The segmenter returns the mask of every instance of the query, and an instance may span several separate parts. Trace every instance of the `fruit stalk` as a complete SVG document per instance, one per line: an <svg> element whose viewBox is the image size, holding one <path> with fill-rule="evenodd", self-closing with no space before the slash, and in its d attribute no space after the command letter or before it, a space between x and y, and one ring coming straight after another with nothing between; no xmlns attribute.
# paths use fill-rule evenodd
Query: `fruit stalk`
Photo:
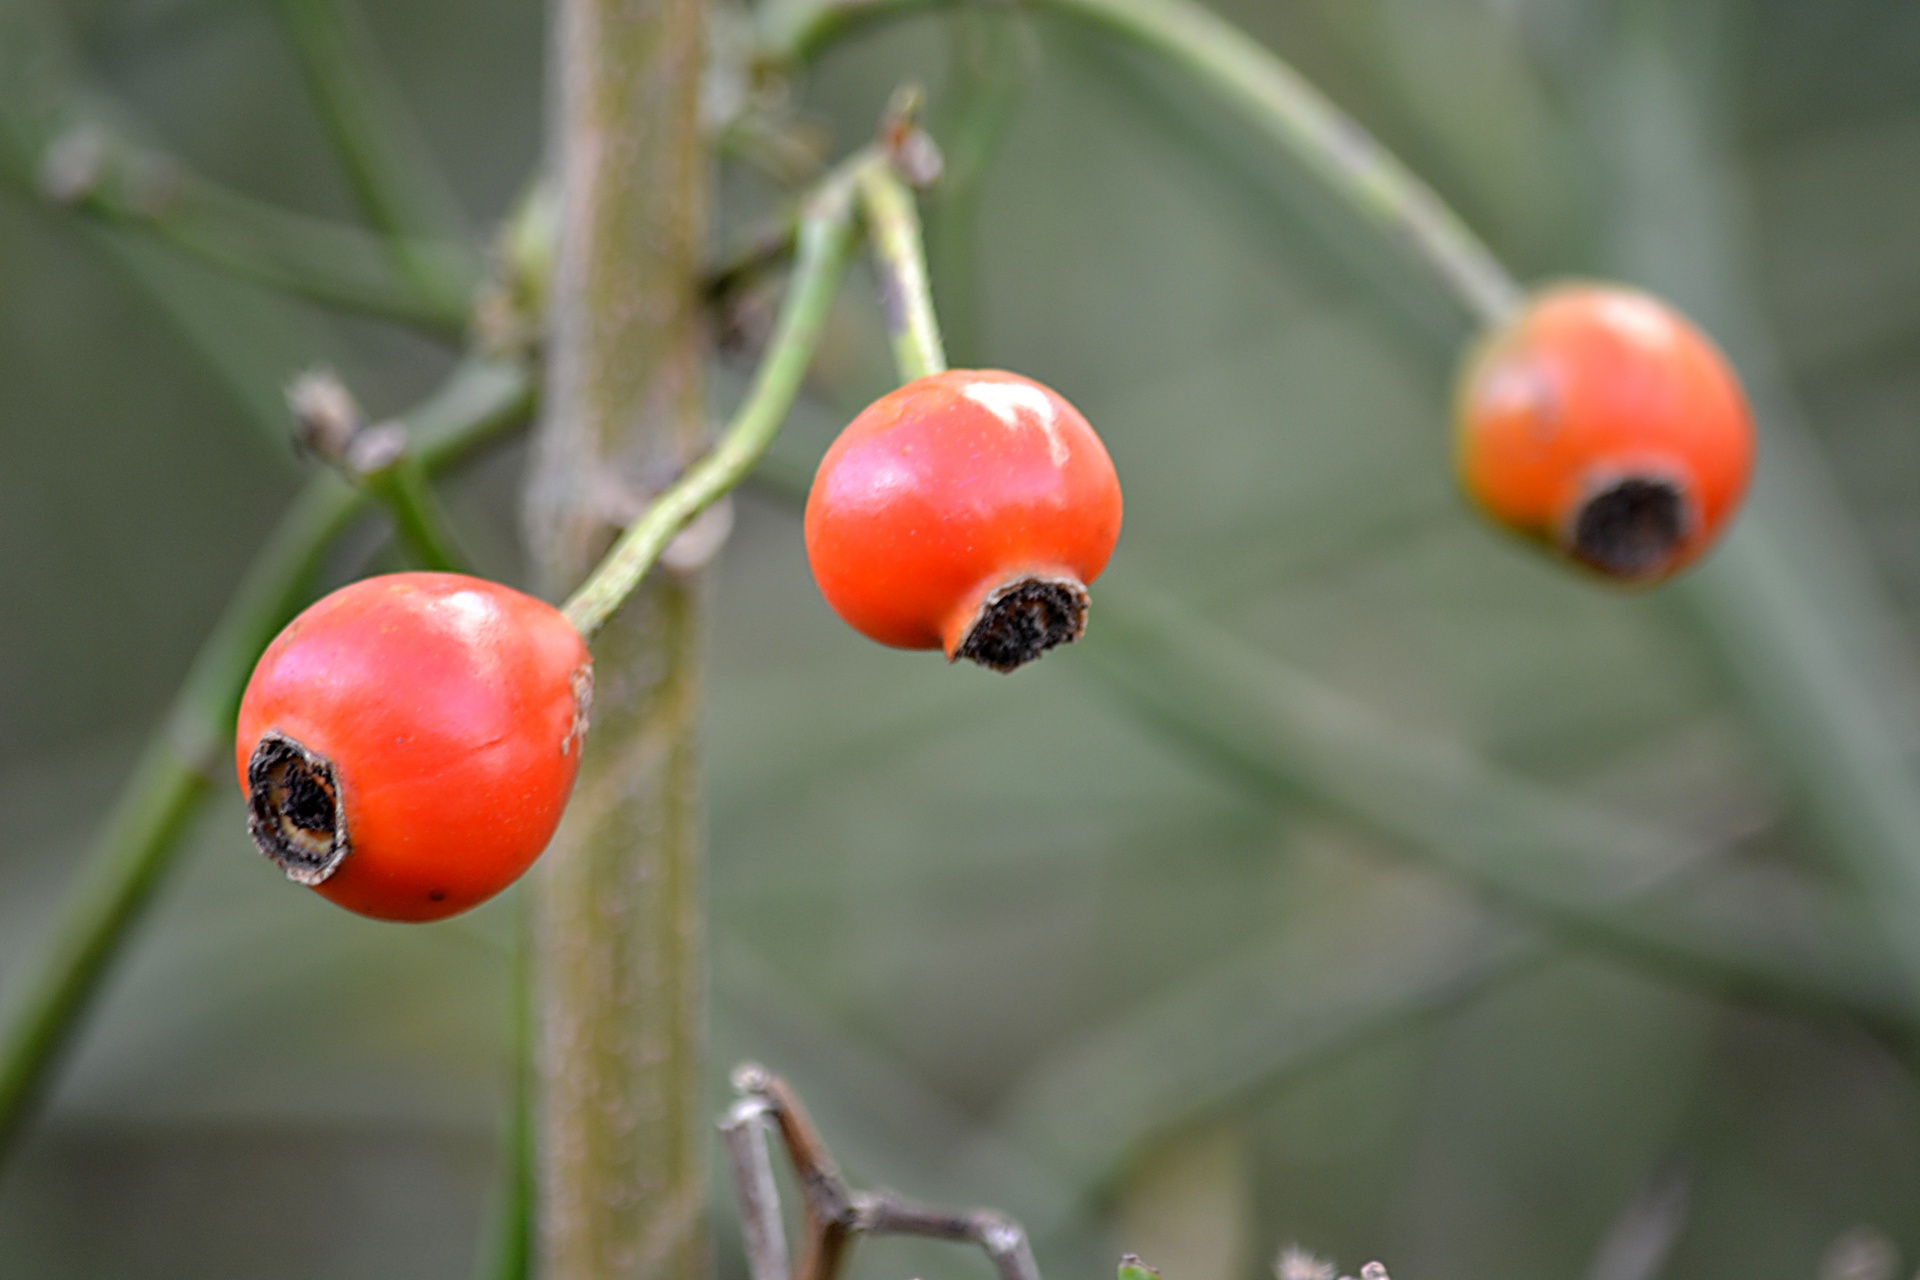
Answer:
<svg viewBox="0 0 1920 1280"><path fill-rule="evenodd" d="M897 369L902 383L947 370L944 344L932 300L921 226L913 193L889 163L873 163L859 170L859 187L880 285L880 296Z"/></svg>
<svg viewBox="0 0 1920 1280"><path fill-rule="evenodd" d="M534 1270L546 1280L697 1280L708 1272L703 1102L705 966L697 746L702 587L658 574L641 585L597 635L595 716L572 805L536 880L535 968L539 1007ZM708 21L705 0L560 0L550 10L554 92L548 157L558 183L560 236L549 304L546 395L527 496L528 535L549 591L574 586L612 539L614 513L687 465L701 447L704 425L701 265L709 181L698 107Z"/></svg>
<svg viewBox="0 0 1920 1280"><path fill-rule="evenodd" d="M679 531L716 500L743 481L773 441L799 391L829 313L845 265L851 238L851 201L853 177L874 162L865 153L827 179L809 199L801 215L795 269L772 338L747 395L716 445L645 509L562 609L580 633L591 638L636 587Z"/></svg>

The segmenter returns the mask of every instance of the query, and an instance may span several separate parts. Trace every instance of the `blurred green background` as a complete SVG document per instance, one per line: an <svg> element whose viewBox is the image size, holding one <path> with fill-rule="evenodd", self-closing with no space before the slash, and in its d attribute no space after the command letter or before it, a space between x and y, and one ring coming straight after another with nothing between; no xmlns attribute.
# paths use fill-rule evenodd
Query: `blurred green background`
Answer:
<svg viewBox="0 0 1920 1280"><path fill-rule="evenodd" d="M1409 1279L1838 1276L1837 1239L1920 1266L1920 1060L1843 1016L1725 998L1599 938L1566 936L1446 873L1404 830L1244 768L1122 690L1097 591L1089 640L1009 679L869 645L832 618L808 579L795 507L772 486L745 491L715 583L709 713L715 1108L731 1061L759 1058L799 1086L854 1180L945 1203L995 1205L1028 1222L1052 1280L1102 1277L1127 1247L1181 1280L1252 1280L1287 1242ZM974 138L1006 112L991 166L932 201L933 259L958 361L1010 366L1058 386L1104 433L1127 488L1127 525L1108 580L1114 602L1170 610L1258 670L1305 672L1413 732L1708 851L1731 912L1788 920L1840 864L1794 781L1792 713L1755 696L1722 563L1665 592L1620 595L1575 577L1477 524L1451 490L1445 405L1465 325L1423 274L1186 83L1117 44L1056 19L1003 10L912 19L839 47L792 90L795 112L856 146L899 80L929 84L937 138ZM1807 585L1807 615L1853 638L1843 667L1906 749L1920 566L1920 6L1902 0L1223 0L1215 6L1294 62L1440 188L1522 276L1619 275L1669 295L1730 347L1765 421L1761 488L1775 539L1726 551ZM292 888L249 847L236 794L224 786L89 1026L42 1124L0 1179L0 1275L30 1277L452 1277L470 1274L491 1210L506 1080L512 898L434 927L374 925ZM450 351L235 283L150 241L4 190L0 223L0 1001L38 943L95 824L241 570L300 480L277 388L312 363L333 363L376 414L400 410L436 383ZM272 6L240 0L67 0L57 19L136 129L219 181L286 206L345 220L355 214ZM480 234L501 218L536 161L544 13L527 0L362 0L384 53ZM799 475L889 375L870 288L856 272L811 393L780 444L775 471ZM446 487L482 570L517 582L518 446L503 446ZM858 1253L859 1279L986 1277L977 1255L881 1241ZM717 240L778 201L776 184L729 164ZM371 524L335 556L335 579L399 563ZM722 1193L716 1244L725 1275L744 1274ZM720 362L716 406L738 394L740 359Z"/></svg>

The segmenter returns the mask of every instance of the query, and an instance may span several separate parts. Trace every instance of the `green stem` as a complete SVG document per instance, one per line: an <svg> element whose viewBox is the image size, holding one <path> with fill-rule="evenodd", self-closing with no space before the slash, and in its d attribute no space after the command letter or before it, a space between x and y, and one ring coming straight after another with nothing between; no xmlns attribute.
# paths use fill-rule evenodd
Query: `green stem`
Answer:
<svg viewBox="0 0 1920 1280"><path fill-rule="evenodd" d="M501 1151L504 1165L501 1202L497 1210L491 1248L476 1272L477 1280L526 1280L531 1275L534 1178L534 1011L531 904L523 893L519 902L512 979L511 1061L507 1129Z"/></svg>
<svg viewBox="0 0 1920 1280"><path fill-rule="evenodd" d="M454 338L464 331L468 317L464 297L477 282L477 273L457 290L430 293L395 275L388 261L389 243L360 230L285 211L227 190L177 168L159 169L175 163L148 152L129 152L125 163L144 167L144 173L171 172L164 200L144 200L122 180L105 180L78 205L90 214L153 234L175 248L233 274L326 306L389 319ZM457 270L458 248L451 242L416 240L394 250L416 259L446 263L449 274Z"/></svg>
<svg viewBox="0 0 1920 1280"><path fill-rule="evenodd" d="M1240 30L1192 0L1027 0L1034 8L1064 14L1113 33L1191 74L1197 82L1316 174L1369 223L1416 253L1480 323L1493 326L1505 318L1519 301L1520 290L1489 250L1435 193L1291 67ZM805 62L834 40L867 23L944 6L957 0L770 0L761 18L761 30L774 56Z"/></svg>
<svg viewBox="0 0 1920 1280"><path fill-rule="evenodd" d="M639 583L677 533L700 512L744 480L775 438L800 390L837 291L851 240L852 183L879 165L863 159L858 165L837 172L809 201L801 219L794 273L771 342L745 399L716 446L649 505L562 608L583 636L592 637Z"/></svg>
<svg viewBox="0 0 1920 1280"><path fill-rule="evenodd" d="M209 182L170 156L134 140L120 123L125 114L83 82L52 20L17 2L0 11L0 169L10 186L118 225L138 229L221 269L312 301L457 336L466 324L466 296L480 276L469 250L457 242L438 238L410 240L404 252L415 260L436 262L443 273L464 272L457 297L427 292L395 273L387 241L364 231L281 210Z"/></svg>
<svg viewBox="0 0 1920 1280"><path fill-rule="evenodd" d="M451 263L416 251L419 243L443 237L465 244L463 221L456 203L394 86L383 72L374 44L351 0L282 0L281 6L322 117L355 192L368 215L389 238L396 264L429 296L459 308L468 305L478 273L478 251L468 250L465 262Z"/></svg>
<svg viewBox="0 0 1920 1280"><path fill-rule="evenodd" d="M880 296L899 378L906 383L947 369L944 345L932 300L921 227L914 195L890 164L878 159L858 167L857 179L880 285Z"/></svg>
<svg viewBox="0 0 1920 1280"><path fill-rule="evenodd" d="M447 514L429 484L424 468L410 449L391 466L361 478L364 485L382 503L394 520L395 530L416 563L422 569L444 572L469 572L467 561L453 536Z"/></svg>
<svg viewBox="0 0 1920 1280"><path fill-rule="evenodd" d="M1590 120L1605 120L1618 224L1610 256L1626 278L1657 280L1733 350L1755 407L1763 462L1739 520L1713 556L1676 586L1678 599L1695 615L1775 761L1795 785L1807 827L1850 880L1913 997L1920 1000L1920 786L1916 786L1913 708L1896 693L1910 677L1912 656L1899 645L1905 621L1886 593L1814 435L1803 421L1752 284L1755 263L1737 232L1751 217L1712 176L1728 164L1723 121L1713 120L1713 69L1724 52L1660 4L1624 5L1611 51L1595 78Z"/></svg>
<svg viewBox="0 0 1920 1280"><path fill-rule="evenodd" d="M49 942L29 972L12 1012L0 1030L0 1160L18 1137L118 954L166 873L194 811L226 769L228 738L239 701L257 656L300 602L304 589L331 543L368 504L368 497L328 471L310 481L255 560L201 650L163 726L154 734L87 860L79 888L65 901ZM441 391L408 417L423 467L445 466L528 415L532 404L531 380L519 366L476 362L462 367Z"/></svg>
<svg viewBox="0 0 1920 1280"><path fill-rule="evenodd" d="M90 1003L122 939L151 896L194 812L211 785L212 760L187 756L164 731L150 743L90 855L87 878L65 905L51 941L30 974L0 1037L0 1160L9 1153L47 1087L61 1052L75 1031L78 1011Z"/></svg>

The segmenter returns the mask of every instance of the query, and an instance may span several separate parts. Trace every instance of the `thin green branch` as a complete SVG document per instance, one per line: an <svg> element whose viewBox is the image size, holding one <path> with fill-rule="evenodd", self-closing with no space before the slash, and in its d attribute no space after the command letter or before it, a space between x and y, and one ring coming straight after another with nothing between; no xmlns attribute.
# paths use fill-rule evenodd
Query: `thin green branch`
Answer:
<svg viewBox="0 0 1920 1280"><path fill-rule="evenodd" d="M163 726L156 732L87 859L79 885L63 906L50 940L27 976L0 1034L0 1160L10 1151L126 940L166 874L198 804L226 774L230 730L247 678L259 654L298 604L329 545L368 505L369 497L327 471L309 481L251 567L202 648ZM423 466L436 469L452 462L530 414L533 385L524 367L476 361L461 368L437 394L407 418Z"/></svg>
<svg viewBox="0 0 1920 1280"><path fill-rule="evenodd" d="M1271 51L1193 0L1025 0L1035 9L1060 13L1115 34L1183 70L1256 129L1304 164L1372 225L1416 254L1480 323L1494 325L1509 315L1522 293L1491 252L1435 194L1363 129ZM835 40L868 23L952 4L958 0L768 0L760 15L761 32L773 57L809 61Z"/></svg>
<svg viewBox="0 0 1920 1280"><path fill-rule="evenodd" d="M853 187L861 175L885 163L865 154L834 174L808 202L801 219L794 271L772 340L745 399L718 443L675 483L652 502L562 608L582 635L592 637L633 590L679 531L709 505L738 485L752 470L779 431L804 380L834 298L850 247Z"/></svg>
<svg viewBox="0 0 1920 1280"><path fill-rule="evenodd" d="M858 185L879 281L880 298L896 366L903 383L947 369L944 345L932 300L922 232L914 194L890 163L869 163L858 169Z"/></svg>
<svg viewBox="0 0 1920 1280"><path fill-rule="evenodd" d="M0 177L23 194L76 208L107 223L138 229L226 271L329 306L371 314L443 333L459 334L467 322L465 300L424 292L395 272L386 242L363 231L282 210L208 182L165 153L135 140L137 128L111 101L87 86L55 22L32 3L16 3L0 8ZM452 270L470 250L438 238L411 242L408 255Z"/></svg>
<svg viewBox="0 0 1920 1280"><path fill-rule="evenodd" d="M453 306L469 306L480 277L480 255L470 245L459 262L417 252L417 244L443 238L467 245L460 209L396 89L385 74L364 19L349 0L282 0L281 6L324 123L355 192L371 220L388 236L396 263L425 294Z"/></svg>
<svg viewBox="0 0 1920 1280"><path fill-rule="evenodd" d="M469 572L468 563L451 531L450 520L431 487L420 461L409 452L388 468L365 477L364 484L392 515L397 533L419 568L444 572Z"/></svg>
<svg viewBox="0 0 1920 1280"><path fill-rule="evenodd" d="M49 147L42 169L43 195L97 217L152 234L175 248L233 274L327 306L373 315L456 337L465 329L468 311L460 294L428 293L395 274L388 261L389 244L361 230L282 210L205 181L159 153L143 149L85 125ZM455 270L460 250L448 241L414 241L403 252L418 260L433 260ZM63 166L87 163L85 152L98 148L99 167L92 175L59 173Z"/></svg>
<svg viewBox="0 0 1920 1280"><path fill-rule="evenodd" d="M1816 437L1805 424L1752 284L1758 259L1741 256L1750 209L1727 203L1733 189L1712 178L1730 163L1724 122L1715 120L1699 73L1720 51L1676 42L1701 38L1657 5L1625 8L1612 51L1596 76L1589 121L1604 120L1616 215L1612 257L1627 278L1655 280L1729 344L1755 403L1763 462L1745 510L1723 547L1677 586L1677 598L1695 614L1742 703L1798 794L1807 825L1836 865L1844 868L1912 994L1920 998L1920 783L1915 772L1913 703L1900 692L1911 678L1913 654L1900 643L1906 620L1883 586Z"/></svg>
<svg viewBox="0 0 1920 1280"><path fill-rule="evenodd" d="M1042 1247L1084 1228L1136 1163L1158 1143L1193 1130L1312 1071L1439 1018L1565 954L1545 933L1484 919L1433 918L1407 909L1409 896L1432 903L1426 887L1400 885L1374 889L1344 912L1291 923L1268 941L1157 994L1059 1048L1015 1084L991 1131L994 1139L1027 1154L1072 1188L1071 1196L1026 1220Z"/></svg>
<svg viewBox="0 0 1920 1280"><path fill-rule="evenodd" d="M512 976L509 1098L507 1127L502 1144L503 1170L501 1200L497 1207L491 1245L476 1271L476 1280L526 1280L531 1275L534 1183L534 1145L533 1118L535 1065L533 1059L535 1036L531 906L524 891L520 894Z"/></svg>

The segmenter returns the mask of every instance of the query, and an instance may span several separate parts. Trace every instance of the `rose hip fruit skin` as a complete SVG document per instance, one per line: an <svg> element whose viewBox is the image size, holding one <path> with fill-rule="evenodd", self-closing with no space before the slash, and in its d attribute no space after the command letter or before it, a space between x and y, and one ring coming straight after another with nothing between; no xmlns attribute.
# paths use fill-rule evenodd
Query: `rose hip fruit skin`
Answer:
<svg viewBox="0 0 1920 1280"><path fill-rule="evenodd" d="M1712 341L1661 301L1634 289L1576 283L1543 291L1478 350L1462 379L1457 408L1457 461L1462 483L1472 500L1494 521L1616 581L1644 583L1661 580L1697 560L1728 526L1749 483L1755 440L1750 411L1737 377Z"/></svg>
<svg viewBox="0 0 1920 1280"><path fill-rule="evenodd" d="M577 772L591 690L591 662L584 640L552 606L505 586L458 573L396 573L358 581L319 600L293 620L262 654L242 699L235 760L256 844L294 879L349 910L386 920L423 921L450 916L483 902L516 880L546 846L558 823Z"/></svg>
<svg viewBox="0 0 1920 1280"><path fill-rule="evenodd" d="M1008 671L1058 643L1076 639L1084 623L1087 586L1103 571L1119 535L1123 508L1119 483L1106 448L1080 413L1057 393L1027 378L1001 371L953 370L915 380L877 400L855 418L827 451L816 473L805 512L805 543L815 579L832 608L855 629L880 643L901 648L936 648Z"/></svg>

